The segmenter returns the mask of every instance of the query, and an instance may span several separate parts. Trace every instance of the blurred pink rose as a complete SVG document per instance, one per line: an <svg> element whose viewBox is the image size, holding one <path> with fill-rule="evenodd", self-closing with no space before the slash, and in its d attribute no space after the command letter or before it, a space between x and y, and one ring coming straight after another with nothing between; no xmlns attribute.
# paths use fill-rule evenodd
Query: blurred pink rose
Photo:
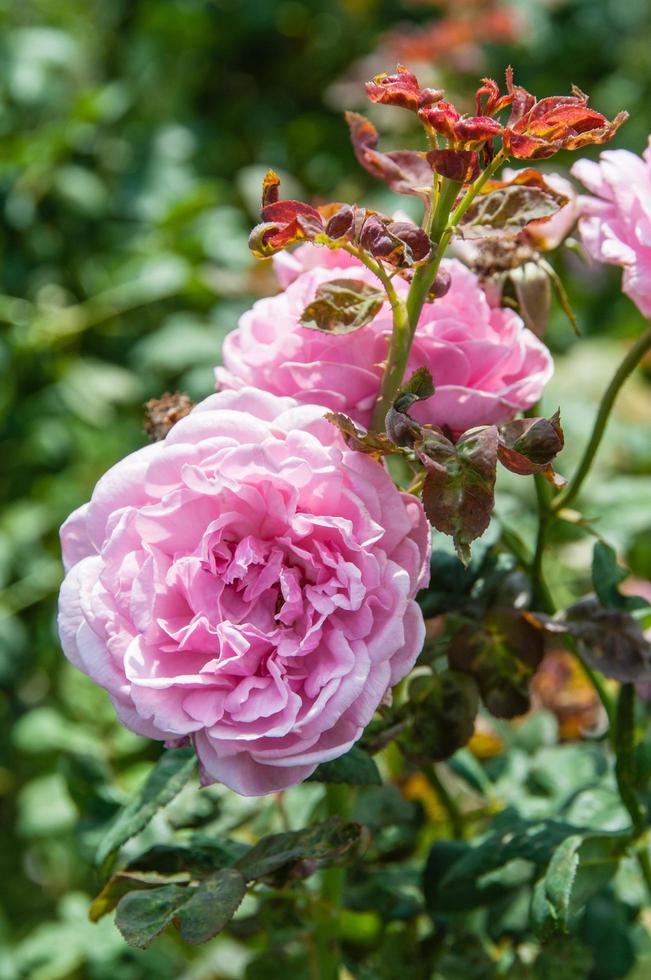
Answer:
<svg viewBox="0 0 651 980"><path fill-rule="evenodd" d="M248 385L346 413L368 427L378 390L393 320L388 302L370 324L350 335L334 336L300 326L299 318L306 305L313 300L318 286L334 278L354 278L377 284L372 273L345 252L336 252L306 244L280 262L280 276L287 288L283 293L259 301L241 317L238 328L225 338L222 366L215 371L219 388L236 389ZM448 426L455 434L476 425L502 423L536 402L554 369L549 352L513 310L491 308L475 274L455 260L444 260L443 266L453 277L448 294L423 308L406 374L424 365L431 371L437 391L432 398L413 407L412 414L421 421ZM400 294L406 295L407 283L394 279Z"/></svg>
<svg viewBox="0 0 651 980"><path fill-rule="evenodd" d="M90 502L73 513L60 531L67 574L60 593L59 630L66 657L109 692L122 724L145 736L166 741L191 737L199 759L204 784L219 780L243 795L258 795L288 787L306 778L318 764L341 755L357 740L389 688L409 672L422 648L425 624L413 596L429 579L429 529L419 500L396 489L384 468L370 457L347 450L336 429L322 418L323 409L250 389L210 396L173 427L165 440L139 450L117 464L98 483Z"/></svg>
<svg viewBox="0 0 651 980"><path fill-rule="evenodd" d="M651 317L651 138L642 158L627 150L609 150L601 153L599 161L578 160L572 168L572 172L595 196L581 197L581 214L579 229L582 241L587 251L596 261L623 267L623 291L638 307L645 317Z"/></svg>

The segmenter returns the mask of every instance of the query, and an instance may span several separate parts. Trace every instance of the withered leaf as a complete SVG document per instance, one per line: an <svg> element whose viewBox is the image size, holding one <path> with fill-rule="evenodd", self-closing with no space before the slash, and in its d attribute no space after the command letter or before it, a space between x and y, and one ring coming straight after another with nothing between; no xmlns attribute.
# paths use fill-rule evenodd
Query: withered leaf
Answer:
<svg viewBox="0 0 651 980"><path fill-rule="evenodd" d="M550 217L560 209L559 197L564 203L566 199L551 190L523 184L512 184L492 191L478 197L468 209L459 226L464 238L513 237L523 230L529 222Z"/></svg>
<svg viewBox="0 0 651 980"><path fill-rule="evenodd" d="M452 536L458 556L465 565L470 559L470 543L483 534L488 526L493 508L498 445L497 427L489 426L467 431L455 444L445 438L442 433L427 433L419 449L419 455L427 470L422 496L426 513L430 522L436 529Z"/></svg>
<svg viewBox="0 0 651 980"><path fill-rule="evenodd" d="M453 669L468 673L476 680L485 706L496 717L511 718L526 712L529 707L529 683L543 657L544 643L541 633L516 609L495 609L480 623L468 623L455 633L451 641L448 653L449 664Z"/></svg>
<svg viewBox="0 0 651 980"><path fill-rule="evenodd" d="M410 685L409 696L410 713L408 724L400 735L398 741L401 751L415 763L422 764L447 759L458 749L465 745L472 735L478 707L478 691L474 680L466 674L450 669L431 677L420 676Z"/></svg>
<svg viewBox="0 0 651 980"><path fill-rule="evenodd" d="M577 641L579 651L586 662L606 676L622 683L636 682L651 677L651 645L644 635L641 628L631 614L624 609L603 607L596 596L587 596L571 606L558 618L553 618L537 613L525 613L528 620L539 628L553 634L569 635Z"/></svg>
<svg viewBox="0 0 651 980"><path fill-rule="evenodd" d="M322 284L317 288L315 299L307 305L302 314L300 320L302 326L335 335L343 335L356 331L370 322L379 312L386 298L384 291L360 280L350 279L336 279Z"/></svg>
<svg viewBox="0 0 651 980"><path fill-rule="evenodd" d="M365 430L354 423L349 417L342 413L326 413L325 418L339 429L348 447L357 451L372 455L384 455L397 452L398 448L386 434Z"/></svg>

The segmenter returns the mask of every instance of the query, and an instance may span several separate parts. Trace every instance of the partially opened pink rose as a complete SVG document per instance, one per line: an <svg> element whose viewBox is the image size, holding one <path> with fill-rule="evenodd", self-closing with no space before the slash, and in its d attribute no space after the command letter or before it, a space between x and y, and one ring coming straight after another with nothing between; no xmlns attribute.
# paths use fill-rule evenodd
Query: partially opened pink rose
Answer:
<svg viewBox="0 0 651 980"><path fill-rule="evenodd" d="M347 449L335 428L323 419L322 409L249 389L210 396L173 427L165 440L138 451L117 464L99 481L90 502L72 514L60 531L67 574L60 593L59 630L67 658L109 692L121 721L135 732L163 741L191 737L199 758L203 782L221 781L243 795L257 795L286 788L306 778L319 763L340 756L358 739L386 692L410 670L422 648L425 626L413 596L429 578L429 530L419 500L396 489L384 468L371 458Z"/></svg>
<svg viewBox="0 0 651 980"><path fill-rule="evenodd" d="M581 215L579 229L582 241L589 254L596 260L623 268L623 290L646 317L651 317L651 138L642 158L627 150L610 150L602 153L598 162L584 160L576 161L571 171L592 193L581 198Z"/></svg>
<svg viewBox="0 0 651 980"><path fill-rule="evenodd" d="M314 299L318 286L334 278L354 278L377 284L373 274L348 254L305 244L280 262L280 275L287 288L281 294L259 301L241 318L238 328L225 338L222 366L216 372L218 386L227 390L252 385L279 395L291 395L302 402L315 403L347 413L364 426L370 424L393 323L388 302L371 323L350 335L334 336L301 326L300 317L305 306ZM537 401L554 368L548 351L513 310L491 308L475 274L455 260L444 260L443 266L451 275L452 285L446 296L423 308L406 373L424 365L431 371L437 391L432 398L414 407L413 413L419 420L446 426L457 434L472 426L505 422ZM397 289L405 296L408 284L394 279Z"/></svg>

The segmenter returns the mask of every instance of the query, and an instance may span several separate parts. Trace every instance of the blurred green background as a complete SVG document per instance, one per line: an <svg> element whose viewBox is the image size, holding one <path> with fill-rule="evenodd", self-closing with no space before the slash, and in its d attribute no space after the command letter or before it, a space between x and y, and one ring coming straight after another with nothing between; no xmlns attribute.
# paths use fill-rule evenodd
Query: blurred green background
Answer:
<svg viewBox="0 0 651 980"><path fill-rule="evenodd" d="M87 900L97 887L91 865L94 830L137 783L157 748L117 728L104 694L65 664L53 628L60 571L57 528L68 513L85 499L107 466L143 443L142 404L146 399L177 387L196 399L210 393L221 340L253 298L275 288L268 269L250 259L246 237L255 218L261 177L268 165L282 173L284 194L327 200L366 200L396 206L355 164L341 112L345 106L364 110L362 79L403 59L428 83L444 84L468 108L478 75L500 76L510 62L519 81L539 96L565 93L573 81L590 94L594 105L610 117L624 106L632 115L615 142L641 153L651 129L651 11L646 0L531 0L514 4L369 0L1 0L0 5L0 189L2 273L0 292L0 674L0 979L108 978L241 976L241 951L226 939L218 969L207 955L162 942L144 954L127 949L109 919L94 927L86 919ZM548 340L560 358L547 405L561 405L568 436L565 468L583 444L597 398L627 341L641 330L641 316L618 291L619 271L586 266L570 254L559 258L584 336L577 342L555 308ZM640 374L623 395L585 505L640 578L651 579L651 466L649 385ZM577 534L560 541L556 585L569 598L584 587L591 542ZM526 537L532 528L527 490L506 480L499 500L499 510ZM374 116L392 141L414 138L399 111Z"/></svg>

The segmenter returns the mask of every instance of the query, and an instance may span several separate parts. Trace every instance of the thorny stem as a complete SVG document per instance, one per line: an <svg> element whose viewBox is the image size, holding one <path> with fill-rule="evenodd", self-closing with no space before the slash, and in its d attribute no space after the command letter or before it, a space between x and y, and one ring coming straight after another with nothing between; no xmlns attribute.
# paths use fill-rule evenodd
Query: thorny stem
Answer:
<svg viewBox="0 0 651 980"><path fill-rule="evenodd" d="M414 274L405 305L401 300L397 305L391 300L394 316L393 331L379 397L373 415L372 427L377 430L383 430L385 417L401 385L419 318L429 290L435 279L445 252L455 228L485 184L506 158L501 149L476 181L471 185L458 205L453 208L462 185L455 181L435 178L431 199L436 201L436 208L431 210L425 229L428 233L434 247L431 260L417 268Z"/></svg>
<svg viewBox="0 0 651 980"><path fill-rule="evenodd" d="M588 474L603 437L614 403L624 383L651 347L651 325L638 339L628 352L620 364L602 398L590 438L578 467L567 487L556 499L552 507L554 513L567 506L573 501L579 492Z"/></svg>

